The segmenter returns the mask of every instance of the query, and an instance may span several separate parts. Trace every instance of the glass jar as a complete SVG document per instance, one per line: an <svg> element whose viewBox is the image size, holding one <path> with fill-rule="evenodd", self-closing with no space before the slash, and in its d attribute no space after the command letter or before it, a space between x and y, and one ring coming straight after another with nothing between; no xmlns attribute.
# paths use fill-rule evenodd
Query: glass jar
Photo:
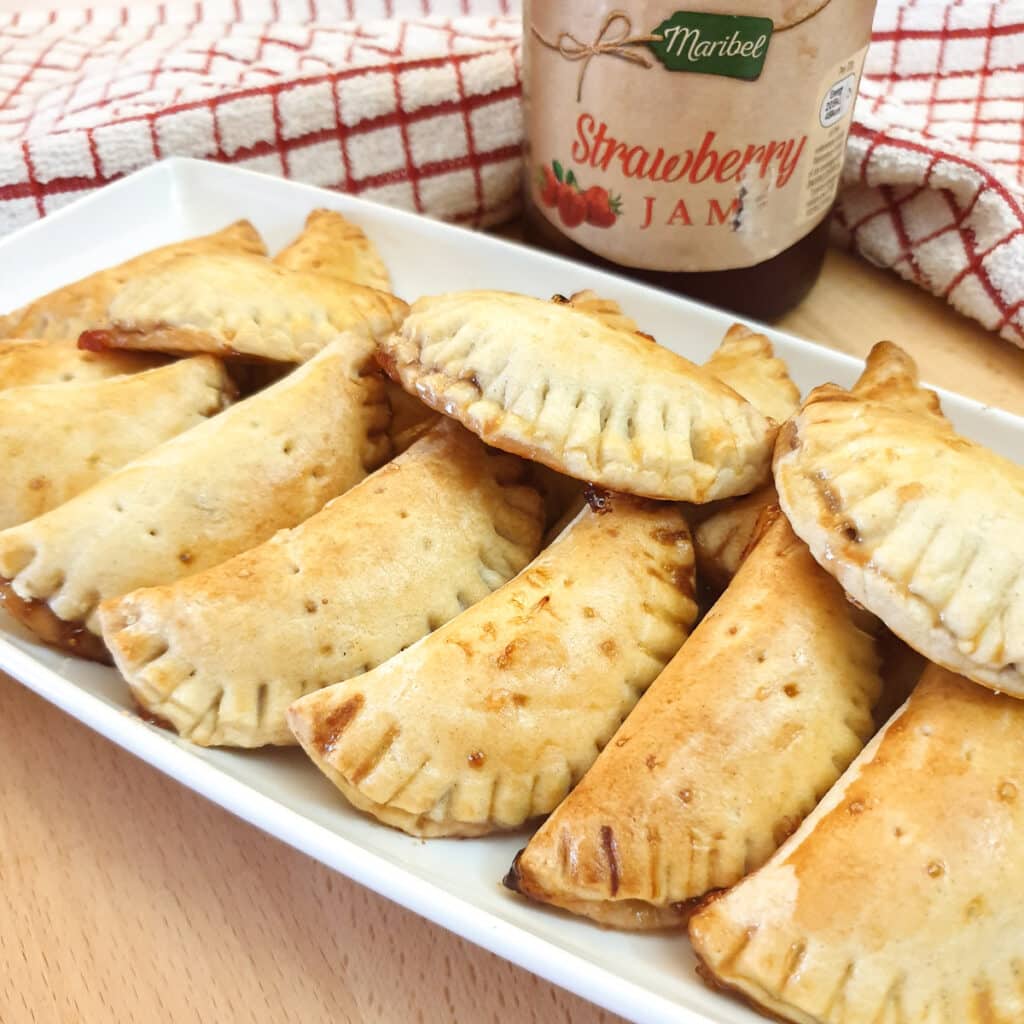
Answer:
<svg viewBox="0 0 1024 1024"><path fill-rule="evenodd" d="M569 0L528 0L524 5L525 192L527 236L531 242L760 319L774 320L804 297L820 270L874 8L871 0L734 0L678 0L671 2L574 3Z"/></svg>

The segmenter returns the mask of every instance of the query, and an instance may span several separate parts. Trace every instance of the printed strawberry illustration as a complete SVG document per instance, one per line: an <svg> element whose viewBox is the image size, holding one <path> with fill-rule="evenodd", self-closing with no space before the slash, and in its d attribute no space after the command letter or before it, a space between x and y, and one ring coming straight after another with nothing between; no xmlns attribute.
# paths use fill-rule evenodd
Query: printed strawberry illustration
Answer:
<svg viewBox="0 0 1024 1024"><path fill-rule="evenodd" d="M551 167L545 165L541 169L541 185L540 198L544 205L548 207L555 207L558 202L559 189L560 184Z"/></svg>
<svg viewBox="0 0 1024 1024"><path fill-rule="evenodd" d="M586 216L587 223L601 228L613 226L621 211L621 197L612 197L605 188L596 185L589 187L583 195L586 202L587 211Z"/></svg>
<svg viewBox="0 0 1024 1024"><path fill-rule="evenodd" d="M582 194L567 185L562 184L558 202L559 215L562 222L566 227L573 228L578 226L586 219L587 205Z"/></svg>
<svg viewBox="0 0 1024 1024"><path fill-rule="evenodd" d="M543 165L538 168L538 181L541 202L548 207L557 207L560 219L566 227L574 228L585 222L593 227L610 228L622 214L621 197L612 195L602 186L594 185L584 190L572 170L566 171L556 159L550 166Z"/></svg>

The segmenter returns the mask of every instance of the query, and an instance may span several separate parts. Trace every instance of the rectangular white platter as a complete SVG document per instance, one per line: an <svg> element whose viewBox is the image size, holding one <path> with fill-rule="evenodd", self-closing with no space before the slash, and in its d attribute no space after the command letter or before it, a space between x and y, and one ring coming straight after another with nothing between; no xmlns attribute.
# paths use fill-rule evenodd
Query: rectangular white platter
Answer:
<svg viewBox="0 0 1024 1024"><path fill-rule="evenodd" d="M248 753L199 749L139 720L131 710L126 689L113 670L62 656L37 645L7 619L0 621L0 668L90 727L212 801L342 873L460 935L600 1005L638 1022L754 1024L764 1018L700 985L686 939L680 935L623 935L530 905L504 890L499 883L526 834L480 840L415 840L356 815L298 750ZM500 288L544 297L589 287L618 301L646 332L698 362L708 357L732 319L728 314L508 242L323 190L214 164L174 159L139 172L0 241L0 310L6 311L55 287L150 248L216 229L242 216L254 222L274 252L297 233L307 212L318 206L338 209L365 228L391 269L396 292L409 301L420 295L465 288ZM1024 419L942 392L943 406L962 432L1014 458L1024 445ZM765 327L802 390L829 379L848 386L859 372L858 361Z"/></svg>

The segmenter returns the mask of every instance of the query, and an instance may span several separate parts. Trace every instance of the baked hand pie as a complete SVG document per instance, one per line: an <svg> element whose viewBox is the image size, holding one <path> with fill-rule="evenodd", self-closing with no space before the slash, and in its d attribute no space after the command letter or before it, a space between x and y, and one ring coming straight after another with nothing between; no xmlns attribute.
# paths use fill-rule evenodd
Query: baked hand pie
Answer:
<svg viewBox="0 0 1024 1024"><path fill-rule="evenodd" d="M27 521L63 503L126 463L221 411L230 403L234 388L219 360L203 355L133 375L76 383L22 387L0 391L0 470L5 484L0 491L0 529Z"/></svg>
<svg viewBox="0 0 1024 1024"><path fill-rule="evenodd" d="M610 326L605 320L564 302L546 302L525 296L493 291L469 291L419 299L398 331L382 341L381 361L388 373L430 406L460 421L489 444L548 465L559 472L618 490L663 499L703 502L749 492L767 480L769 455L776 428L765 416L712 374L636 332Z"/></svg>
<svg viewBox="0 0 1024 1024"><path fill-rule="evenodd" d="M820 569L777 510L727 590L645 694L586 775L517 857L505 884L530 897L621 928L641 929L678 925L707 891L729 886L766 861L841 774L874 731L871 709L882 691L874 642L856 623L856 612L833 579Z"/></svg>
<svg viewBox="0 0 1024 1024"><path fill-rule="evenodd" d="M490 450L452 420L443 420L405 452L304 522L223 563L169 585L139 590L102 603L99 615L105 641L140 706L202 745L258 746L295 743L284 716L288 706L301 695L372 669L504 584L537 554L543 525L542 497L527 481L528 467L517 458Z"/></svg>
<svg viewBox="0 0 1024 1024"><path fill-rule="evenodd" d="M528 819L550 812L584 773L640 695L680 645L696 616L692 550L686 523L677 507L615 495L599 495L555 543L513 580L407 650L369 672L301 698L289 711L290 726L310 757L354 806L415 836L478 835L519 826Z"/></svg>
<svg viewBox="0 0 1024 1024"><path fill-rule="evenodd" d="M963 437L938 413L935 398L917 387L911 360L891 346L875 352L863 387L849 392L830 384L815 389L779 437L775 458L775 479L782 508L817 560L840 581L846 592L924 656L993 689L1024 697L1024 468Z"/></svg>
<svg viewBox="0 0 1024 1024"><path fill-rule="evenodd" d="M360 228L336 211L315 208L308 216L303 229L298 237L274 257L273 262L286 269L323 274L386 292L390 290L390 279L387 269L374 245Z"/></svg>
<svg viewBox="0 0 1024 1024"><path fill-rule="evenodd" d="M168 583L209 567L265 541L279 529L297 525L379 466L388 454L386 435L388 412L380 380L362 369L365 357L354 361L349 344L338 342L276 384L166 442L108 476L60 506L31 521L0 532L0 593L8 610L45 640L91 657L103 656L97 608L100 601L142 587Z"/></svg>
<svg viewBox="0 0 1024 1024"><path fill-rule="evenodd" d="M289 363L302 363L340 336L375 341L398 326L405 314L407 305L390 294L316 273L289 270L258 257L234 254L206 254L182 257L148 275L131 280L110 299L104 327L82 334L79 346L92 349L127 348L189 354L199 352Z"/></svg>
<svg viewBox="0 0 1024 1024"><path fill-rule="evenodd" d="M79 334L105 322L109 300L126 282L139 276L151 273L159 267L180 256L193 253L236 252L265 256L266 250L258 233L248 221L240 220L213 234L179 242L143 253L125 262L62 287L0 318L0 338L76 339Z"/></svg>
<svg viewBox="0 0 1024 1024"><path fill-rule="evenodd" d="M784 361L775 356L773 348L767 337L737 323L730 326L718 347L703 367L757 408L763 414L781 425L800 407L800 392L791 378Z"/></svg>
<svg viewBox="0 0 1024 1024"><path fill-rule="evenodd" d="M769 339L739 324L730 327L719 346L704 366L749 401L765 415L781 423L788 419L799 406L799 391L790 377L785 363L775 356ZM706 506L695 506L688 513L693 535L699 580L717 590L724 590L736 572L755 534L760 517L765 510L777 504L777 496L770 482L751 494Z"/></svg>
<svg viewBox="0 0 1024 1024"><path fill-rule="evenodd" d="M635 321L626 315L615 300L604 298L592 290L586 289L575 293L567 299L560 295L553 296L551 302L566 304L577 310L596 317L608 326L630 332L639 332L639 328Z"/></svg>
<svg viewBox="0 0 1024 1024"><path fill-rule="evenodd" d="M69 383L82 383L135 373L163 365L167 360L158 354L126 352L94 353L78 349L74 340L8 339L0 342L0 389L38 385Z"/></svg>
<svg viewBox="0 0 1024 1024"><path fill-rule="evenodd" d="M690 921L690 935L708 981L732 990L779 1019L800 1024L1008 1024L1024 1020L1024 1000L1019 965L1024 955L1024 878L1019 854L1024 836L1024 702L995 694L932 665L906 704L859 757L792 838L759 871L700 910Z"/></svg>
<svg viewBox="0 0 1024 1024"><path fill-rule="evenodd" d="M710 514L700 518L701 507L696 507L690 517L699 580L718 591L724 590L737 572L757 533L758 523L766 510L778 504L775 488L769 484L748 495L725 501L709 507Z"/></svg>

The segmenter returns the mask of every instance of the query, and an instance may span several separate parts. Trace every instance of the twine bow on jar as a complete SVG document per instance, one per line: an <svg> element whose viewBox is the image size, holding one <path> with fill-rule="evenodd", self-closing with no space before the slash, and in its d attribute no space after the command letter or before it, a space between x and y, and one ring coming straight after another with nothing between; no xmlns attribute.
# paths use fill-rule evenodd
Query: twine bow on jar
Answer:
<svg viewBox="0 0 1024 1024"><path fill-rule="evenodd" d="M649 34L633 36L631 20L625 12L617 10L609 13L593 43L584 43L567 31L562 31L554 42L545 38L531 25L531 33L544 46L559 53L565 60L582 62L579 74L576 98L577 102L581 101L584 78L590 62L595 56L604 55L615 57L646 68L652 67L652 61L643 55L627 48L661 40L661 35Z"/></svg>

